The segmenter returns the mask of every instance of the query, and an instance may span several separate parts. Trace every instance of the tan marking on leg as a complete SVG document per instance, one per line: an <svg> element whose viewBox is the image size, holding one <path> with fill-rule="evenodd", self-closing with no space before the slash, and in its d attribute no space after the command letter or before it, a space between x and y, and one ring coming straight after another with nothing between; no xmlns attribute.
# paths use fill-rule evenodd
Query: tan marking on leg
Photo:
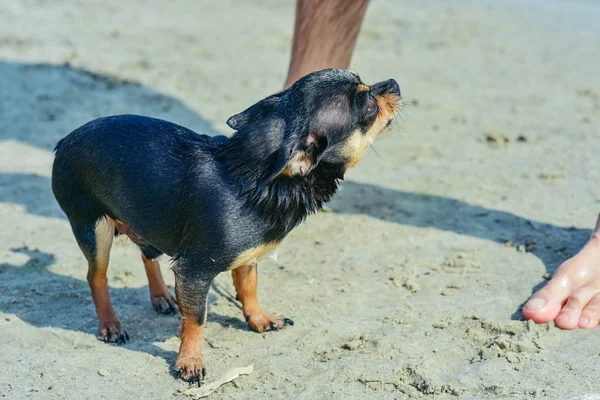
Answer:
<svg viewBox="0 0 600 400"><path fill-rule="evenodd" d="M231 270L235 269L241 266L250 265L255 265L262 258L268 253L276 248L279 244L279 242L270 242L247 250L238 255L234 261L231 264L228 269Z"/></svg>
<svg viewBox="0 0 600 400"><path fill-rule="evenodd" d="M99 338L114 341L119 340L118 335L121 335L121 329L120 322L113 308L108 290L107 281L107 271L115 227L114 222L109 218L102 218L98 220L95 229L96 251L94 260L88 260L89 266L87 279L90 287L97 314L99 327Z"/></svg>
<svg viewBox="0 0 600 400"><path fill-rule="evenodd" d="M237 293L237 297L242 304L242 312L250 328L255 331L260 332L271 330L276 330L286 325L293 325L293 321L285 318L263 313L259 304L257 297L257 270L256 265L244 265L232 270L233 283Z"/></svg>
<svg viewBox="0 0 600 400"><path fill-rule="evenodd" d="M197 324L197 318L192 316L188 317L183 316L181 322L180 337L181 341L178 356L175 365L175 371L183 370L181 376L184 380L193 382L202 380L206 374L205 364L202 357L202 349L203 335L206 322L206 313L205 311L204 324Z"/></svg>
<svg viewBox="0 0 600 400"><path fill-rule="evenodd" d="M96 262L98 265L108 266L110 251L112 245L115 232L115 225L113 220L107 217L99 218L95 228L96 248Z"/></svg>
<svg viewBox="0 0 600 400"><path fill-rule="evenodd" d="M142 258L145 268L148 280L151 303L155 311L166 314L176 313L176 300L167 287L162 276L159 263L157 260L153 260L146 258L142 253Z"/></svg>
<svg viewBox="0 0 600 400"><path fill-rule="evenodd" d="M359 75L356 71L348 69L346 70L357 77L359 77Z"/></svg>
<svg viewBox="0 0 600 400"><path fill-rule="evenodd" d="M255 265L244 265L232 270L233 283L236 290L238 299L242 304L242 310L246 319L253 315L258 315L263 313L258 302L257 295L257 269Z"/></svg>
<svg viewBox="0 0 600 400"><path fill-rule="evenodd" d="M180 337L181 341L180 345L178 361L191 357L201 357L203 340L203 333L205 328L207 316L207 312L205 310L204 319L204 323L200 324L197 321L197 317L192 315L183 315L180 326Z"/></svg>
<svg viewBox="0 0 600 400"><path fill-rule="evenodd" d="M146 273L148 280L150 293L152 296L156 296L163 295L169 291L165 283L161 273L160 266L158 261L149 259L142 255L142 259L144 264Z"/></svg>
<svg viewBox="0 0 600 400"><path fill-rule="evenodd" d="M179 286L176 280L175 290L179 303L179 308L181 317L180 330L180 341L179 353L174 367L176 371L182 370L181 378L187 381L201 380L205 374L205 365L202 356L203 335L207 319L207 305L205 308L203 323L198 323L198 316L189 312L188 308L184 308L183 299L179 294Z"/></svg>

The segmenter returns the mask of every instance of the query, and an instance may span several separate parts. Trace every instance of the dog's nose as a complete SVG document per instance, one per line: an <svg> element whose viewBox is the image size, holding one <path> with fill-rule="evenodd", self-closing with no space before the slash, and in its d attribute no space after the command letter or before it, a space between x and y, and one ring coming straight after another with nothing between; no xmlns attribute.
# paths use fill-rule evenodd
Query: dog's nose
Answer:
<svg viewBox="0 0 600 400"><path fill-rule="evenodd" d="M395 94L399 96L401 96L401 91L399 86L395 79L389 79L387 82L386 91L389 93Z"/></svg>

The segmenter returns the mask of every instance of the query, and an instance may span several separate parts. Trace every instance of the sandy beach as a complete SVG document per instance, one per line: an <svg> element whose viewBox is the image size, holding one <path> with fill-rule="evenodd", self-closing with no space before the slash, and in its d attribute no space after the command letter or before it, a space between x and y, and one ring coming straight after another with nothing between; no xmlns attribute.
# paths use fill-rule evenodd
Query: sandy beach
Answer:
<svg viewBox="0 0 600 400"><path fill-rule="evenodd" d="M395 77L402 89L405 107L401 117L351 172L327 211L312 217L288 236L279 250L279 261L263 261L259 267L259 297L264 310L292 318L296 325L262 335L249 330L235 299L230 274L219 275L211 292L204 346L209 382L231 369L254 363L256 371L218 389L210 399L284 398L305 399L478 399L497 398L600 399L600 329L567 331L522 320L521 308L529 296L549 278L556 267L587 241L600 208L600 3L594 1L372 0L351 65L369 83ZM124 346L108 345L96 340L96 315L86 279L87 264L49 187L54 146L59 139L90 119L111 114L134 113L166 119L206 134L230 134L227 118L282 88L287 72L294 16L294 1L82 1L2 0L0 18L0 398L126 399L187 398L188 384L174 378L172 368L177 355L179 316L157 315L150 306L146 277L137 247L121 236L112 248L109 283L115 309L132 340ZM168 258L160 259L167 284L174 285Z"/></svg>

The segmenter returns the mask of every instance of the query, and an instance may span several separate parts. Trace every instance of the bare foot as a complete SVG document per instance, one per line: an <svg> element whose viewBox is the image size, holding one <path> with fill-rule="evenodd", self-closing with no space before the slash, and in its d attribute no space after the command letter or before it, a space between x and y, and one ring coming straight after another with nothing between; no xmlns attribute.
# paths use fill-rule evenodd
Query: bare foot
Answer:
<svg viewBox="0 0 600 400"><path fill-rule="evenodd" d="M555 272L551 280L541 289L532 295L523 309L523 314L526 319L530 319L537 323L545 323L553 320L558 327L571 330L577 328L592 329L598 325L600 316L600 217L595 231L588 243L573 257L564 262Z"/></svg>
<svg viewBox="0 0 600 400"><path fill-rule="evenodd" d="M255 331L260 333L265 331L278 330L286 325L293 326L294 322L290 318L279 317L272 315L259 313L254 315L246 314L245 316L247 321L250 328Z"/></svg>

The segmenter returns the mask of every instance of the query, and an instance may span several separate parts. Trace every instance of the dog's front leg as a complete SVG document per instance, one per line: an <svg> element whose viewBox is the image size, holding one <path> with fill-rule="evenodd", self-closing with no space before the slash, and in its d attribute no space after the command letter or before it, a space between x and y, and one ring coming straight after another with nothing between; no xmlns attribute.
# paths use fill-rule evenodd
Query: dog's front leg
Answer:
<svg viewBox="0 0 600 400"><path fill-rule="evenodd" d="M178 357L174 367L181 378L192 383L197 383L199 387L202 380L206 375L206 370L202 355L203 334L207 318L207 297L214 274L197 273L202 270L197 266L195 270L179 262L175 270L175 290L181 316L180 335L181 342Z"/></svg>
<svg viewBox="0 0 600 400"><path fill-rule="evenodd" d="M263 313L259 304L257 297L257 269L256 265L244 265L232 270L233 282L237 293L237 297L242 303L242 308L243 314L250 328L255 331L260 332L279 329L286 325L294 325L293 321L287 318L279 317Z"/></svg>

